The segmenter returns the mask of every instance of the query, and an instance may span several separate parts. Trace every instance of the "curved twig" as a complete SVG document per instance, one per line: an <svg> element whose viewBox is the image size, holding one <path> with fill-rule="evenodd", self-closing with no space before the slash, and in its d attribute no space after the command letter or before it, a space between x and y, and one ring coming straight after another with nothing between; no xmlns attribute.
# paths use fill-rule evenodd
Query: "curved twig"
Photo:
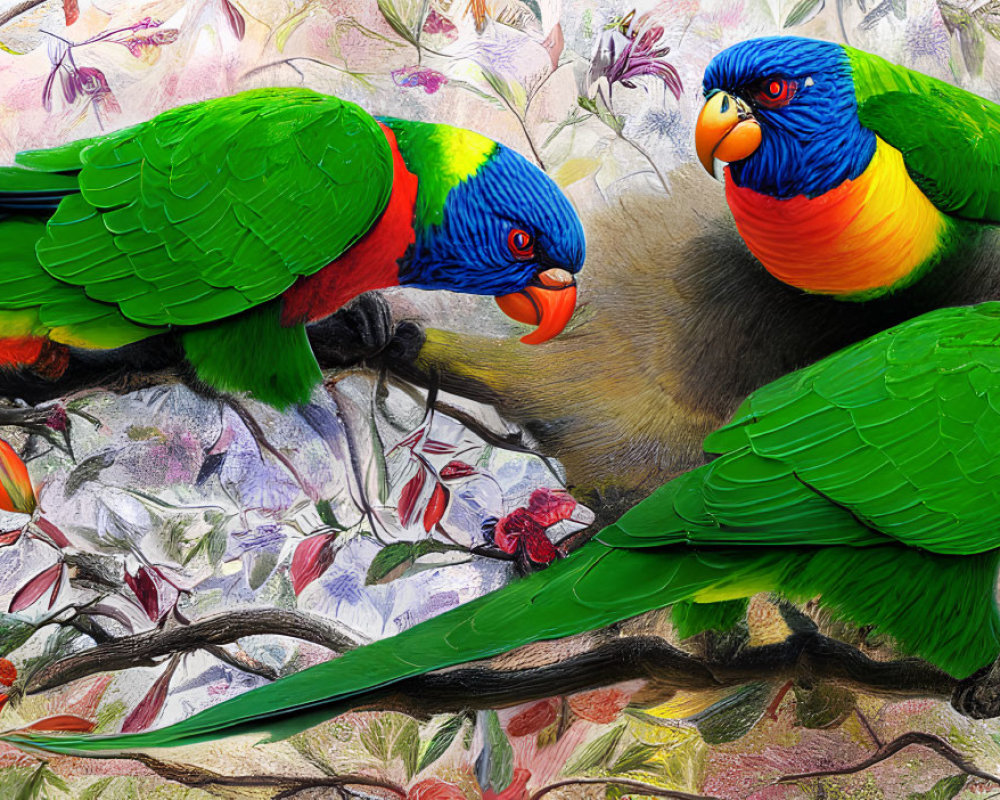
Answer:
<svg viewBox="0 0 1000 800"><path fill-rule="evenodd" d="M544 787L531 795L530 800L539 800L551 791L569 786L582 785L612 785L633 790L645 795L673 798L677 800L719 800L713 796L698 795L674 790L665 789L639 781L629 779L610 777L600 778L576 778L559 781Z"/></svg>
<svg viewBox="0 0 1000 800"><path fill-rule="evenodd" d="M277 790L274 799L287 798L309 788L359 786L386 790L405 800L407 793L403 787L389 781L363 775L319 776L247 775L231 776L213 772L204 768L165 761L143 753L131 753L128 757L140 762L161 777L189 787L210 788L232 787L237 788L268 787Z"/></svg>
<svg viewBox="0 0 1000 800"><path fill-rule="evenodd" d="M1000 785L1000 777L984 772L971 763L960 753L944 740L932 734L921 732L908 732L880 747L871 756L851 766L783 776L773 781L772 785L781 784L821 777L853 774L867 769L889 758L898 752L910 746L921 746L932 750L969 775Z"/></svg>

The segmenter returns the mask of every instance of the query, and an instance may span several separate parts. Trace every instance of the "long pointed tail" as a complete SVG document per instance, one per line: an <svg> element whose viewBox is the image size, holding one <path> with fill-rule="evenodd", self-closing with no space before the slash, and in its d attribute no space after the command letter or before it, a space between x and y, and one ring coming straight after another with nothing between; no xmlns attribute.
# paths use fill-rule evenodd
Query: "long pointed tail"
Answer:
<svg viewBox="0 0 1000 800"><path fill-rule="evenodd" d="M169 727L133 735L51 737L11 734L3 739L20 746L60 753L88 755L194 743L242 733L268 732L273 739L284 738L361 703L362 696L398 681L436 669L492 656L534 641L559 638L594 629L687 598L725 578L736 565L716 560L705 562L695 552L619 550L593 542L548 569L418 625L394 637L374 643L222 703ZM774 556L757 554L758 567L781 560Z"/></svg>
<svg viewBox="0 0 1000 800"><path fill-rule="evenodd" d="M2 738L18 746L58 753L95 756L196 743L244 733L268 733L271 741L297 733L360 704L390 684L430 671L495 655L535 641L560 638L599 628L642 613L679 602L713 603L747 597L761 591L779 591L796 599L820 595L839 615L857 622L877 625L907 648L961 677L990 662L1000 650L1000 628L992 595L998 560L997 552L971 557L937 556L898 545L863 548L839 547L800 549L772 547L700 549L683 546L635 549L613 548L594 541L552 567L391 637L243 694L168 727L138 734L99 736L46 736L12 733Z"/></svg>

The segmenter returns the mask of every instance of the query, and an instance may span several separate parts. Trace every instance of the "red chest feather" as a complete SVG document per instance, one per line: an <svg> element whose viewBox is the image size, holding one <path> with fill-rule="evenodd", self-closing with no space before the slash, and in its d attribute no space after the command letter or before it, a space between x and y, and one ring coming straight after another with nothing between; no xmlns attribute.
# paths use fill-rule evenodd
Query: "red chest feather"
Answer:
<svg viewBox="0 0 1000 800"><path fill-rule="evenodd" d="M391 130L382 125L393 154L393 185L390 197L383 214L365 236L346 252L318 272L300 279L284 293L282 319L285 324L316 321L332 314L350 300L367 291L398 285L398 263L415 239L412 221L417 189L417 177L409 172L397 148L395 136Z"/></svg>

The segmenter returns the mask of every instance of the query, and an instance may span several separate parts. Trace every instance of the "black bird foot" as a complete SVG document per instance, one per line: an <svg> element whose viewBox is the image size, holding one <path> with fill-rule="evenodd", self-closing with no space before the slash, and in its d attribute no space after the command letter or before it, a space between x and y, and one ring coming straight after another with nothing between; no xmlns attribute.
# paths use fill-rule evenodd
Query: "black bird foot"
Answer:
<svg viewBox="0 0 1000 800"><path fill-rule="evenodd" d="M1000 658L998 661L980 670L957 684L952 694L951 703L953 707L966 717L977 719L985 719L1000 717Z"/></svg>
<svg viewBox="0 0 1000 800"><path fill-rule="evenodd" d="M362 364L390 366L397 361L413 361L423 344L425 334L417 324L407 321L394 323L389 303L378 293L366 293L358 297L348 305L329 317L308 327L310 342L321 368L343 368Z"/></svg>

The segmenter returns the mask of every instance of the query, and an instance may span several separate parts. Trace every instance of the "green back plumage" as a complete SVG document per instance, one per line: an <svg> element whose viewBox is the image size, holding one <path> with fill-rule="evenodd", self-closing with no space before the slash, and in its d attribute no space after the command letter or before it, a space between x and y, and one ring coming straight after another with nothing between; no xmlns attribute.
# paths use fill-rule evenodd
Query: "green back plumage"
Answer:
<svg viewBox="0 0 1000 800"><path fill-rule="evenodd" d="M1000 106L943 81L891 63L877 56L845 46L852 70L860 122L901 152L912 179L939 209L955 217L1000 224L1000 182L996 177L1000 169Z"/></svg>
<svg viewBox="0 0 1000 800"><path fill-rule="evenodd" d="M301 276L312 275L343 254L368 231L387 205L393 182L392 153L380 124L357 105L302 89L262 89L172 109L147 122L108 135L17 155L18 167L0 168L0 211L35 213L57 206L46 223L0 218L0 237L8 251L0 261L0 337L46 337L69 345L112 348L181 326L186 355L202 381L221 391L248 391L277 407L306 401L321 375L301 324L283 329L275 301Z"/></svg>
<svg viewBox="0 0 1000 800"><path fill-rule="evenodd" d="M1000 548L1000 377L1000 303L986 303L979 306L937 310L875 336L783 378L750 395L729 424L707 437L704 448L719 458L669 484L618 520L616 535L600 534L605 543L623 547L653 547L680 541L701 544L753 543L804 546L843 544L870 546L893 540L940 554L972 554Z"/></svg>
<svg viewBox="0 0 1000 800"><path fill-rule="evenodd" d="M268 88L169 110L150 121L110 135L50 150L21 153L16 160L25 167L48 172L75 171L79 192L63 198L37 248L39 263L55 278L84 288L89 298L116 305L126 318L145 325L197 325L231 316L279 296L300 276L318 271L357 241L384 209L392 184L391 154L384 136L375 119L353 104L305 90Z"/></svg>
<svg viewBox="0 0 1000 800"><path fill-rule="evenodd" d="M163 330L134 324L121 315L116 307L87 301L79 288L56 280L37 264L35 252L37 243L45 231L44 222L33 218L9 218L0 221L0 337L49 337L57 341L84 347L118 347L154 335Z"/></svg>

